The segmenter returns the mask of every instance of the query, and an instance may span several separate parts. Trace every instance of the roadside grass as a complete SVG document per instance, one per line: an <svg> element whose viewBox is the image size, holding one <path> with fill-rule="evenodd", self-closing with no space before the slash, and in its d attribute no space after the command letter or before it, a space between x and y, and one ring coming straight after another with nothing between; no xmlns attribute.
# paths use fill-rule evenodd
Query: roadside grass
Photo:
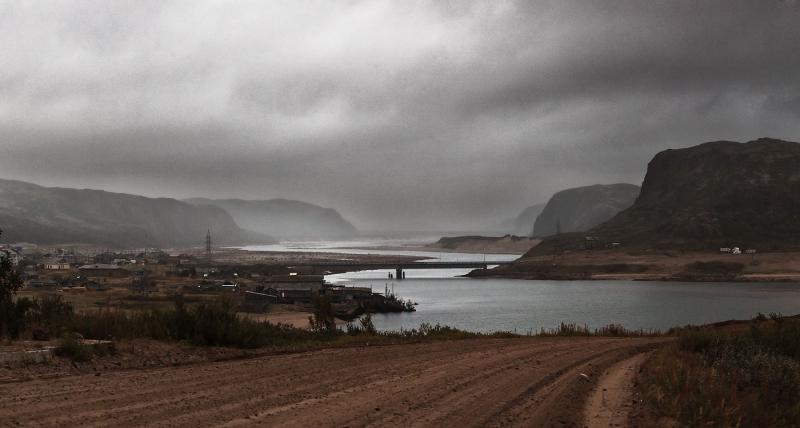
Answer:
<svg viewBox="0 0 800 428"><path fill-rule="evenodd" d="M641 337L662 336L661 330L651 329L638 329L634 330L628 329L620 324L609 324L595 329L591 329L586 325L581 325L574 323L562 323L556 328L548 329L542 328L537 336L550 337L565 336L563 337L583 336L620 337Z"/></svg>
<svg viewBox="0 0 800 428"><path fill-rule="evenodd" d="M775 426L786 427L800 427L800 320L787 318L773 313L769 319L763 316L757 317L743 331L722 331L710 328L689 327L679 331L677 343L661 348L643 365L638 381L639 389L647 410L644 417L649 419L645 425L656 425L657 421L665 418L676 422L678 426L745 427Z"/></svg>

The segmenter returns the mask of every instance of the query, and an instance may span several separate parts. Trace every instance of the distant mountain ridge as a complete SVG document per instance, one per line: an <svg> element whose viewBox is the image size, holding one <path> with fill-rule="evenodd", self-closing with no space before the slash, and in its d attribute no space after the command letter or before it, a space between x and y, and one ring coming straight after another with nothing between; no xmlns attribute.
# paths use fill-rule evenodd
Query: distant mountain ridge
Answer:
<svg viewBox="0 0 800 428"><path fill-rule="evenodd" d="M533 235L540 237L553 235L559 232L563 233L585 231L610 219L621 211L631 206L639 194L640 190L639 186L625 183L596 185L573 188L561 191L553 195L536 219L533 229Z"/></svg>
<svg viewBox="0 0 800 428"><path fill-rule="evenodd" d="M168 198L155 198L96 190L47 187L20 181L0 179L0 226L3 230L3 242L29 242L39 244L59 244L76 243L126 247L148 246L161 247L203 245L205 235L208 229L212 230L214 244L238 244L271 241L271 237L244 230L237 225L229 214L222 209L212 206L198 206Z"/></svg>
<svg viewBox="0 0 800 428"><path fill-rule="evenodd" d="M341 216L336 210L300 201L284 199L254 200L190 198L184 201L197 205L210 205L219 207L227 211L239 225L249 230L254 230L281 239L345 239L354 237L358 233L355 227Z"/></svg>

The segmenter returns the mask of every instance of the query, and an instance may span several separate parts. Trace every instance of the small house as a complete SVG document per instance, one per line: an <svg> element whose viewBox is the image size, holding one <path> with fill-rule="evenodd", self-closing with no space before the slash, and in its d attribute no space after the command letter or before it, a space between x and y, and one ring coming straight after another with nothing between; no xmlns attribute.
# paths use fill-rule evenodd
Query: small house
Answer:
<svg viewBox="0 0 800 428"><path fill-rule="evenodd" d="M110 288L108 284L106 283L101 283L94 281L88 281L83 284L83 285L87 290L94 291L105 291L109 289Z"/></svg>
<svg viewBox="0 0 800 428"><path fill-rule="evenodd" d="M129 275L128 271L118 266L110 264L92 264L78 267L81 274L87 277L121 278Z"/></svg>
<svg viewBox="0 0 800 428"><path fill-rule="evenodd" d="M28 288L51 288L56 289L59 285L57 281L51 278L39 278L28 281Z"/></svg>
<svg viewBox="0 0 800 428"><path fill-rule="evenodd" d="M321 275L275 275L267 278L263 284L265 288L269 288L287 290L311 290L317 293L321 287L322 288L324 281L324 277Z"/></svg>

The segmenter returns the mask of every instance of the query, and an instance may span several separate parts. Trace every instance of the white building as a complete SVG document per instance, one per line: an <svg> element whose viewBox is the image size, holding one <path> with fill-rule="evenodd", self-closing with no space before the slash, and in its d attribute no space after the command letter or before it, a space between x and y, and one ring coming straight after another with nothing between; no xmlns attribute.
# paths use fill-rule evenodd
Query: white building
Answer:
<svg viewBox="0 0 800 428"><path fill-rule="evenodd" d="M70 270L70 264L63 260L51 260L46 262L45 262L44 266L45 270Z"/></svg>

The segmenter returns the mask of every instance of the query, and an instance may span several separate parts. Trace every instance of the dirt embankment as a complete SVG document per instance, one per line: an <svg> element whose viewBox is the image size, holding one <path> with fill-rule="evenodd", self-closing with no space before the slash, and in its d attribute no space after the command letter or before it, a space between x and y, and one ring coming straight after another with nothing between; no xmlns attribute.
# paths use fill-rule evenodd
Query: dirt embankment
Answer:
<svg viewBox="0 0 800 428"><path fill-rule="evenodd" d="M753 282L800 281L800 252L741 254L725 254L713 252L650 251L628 252L621 250L594 250L569 252L553 255L524 257L512 264L488 270L475 270L468 276L550 280L652 280L675 281L730 281Z"/></svg>
<svg viewBox="0 0 800 428"><path fill-rule="evenodd" d="M593 387L606 368L623 359L645 351L669 339L645 338L521 338L464 340L408 345L336 349L167 368L122 371L0 385L0 420L10 424L56 426L114 425L120 426L153 424L179 426L482 426L583 426L582 411Z"/></svg>
<svg viewBox="0 0 800 428"><path fill-rule="evenodd" d="M271 350L251 350L217 347L197 347L186 344L170 343L143 339L114 342L114 355L95 355L91 361L73 362L66 358L50 356L44 363L32 363L30 358L14 358L27 351L56 346L58 341L44 342L22 342L7 346L0 347L0 384L33 381L39 379L49 379L68 376L105 373L126 370L134 370L205 363L235 359L248 358L258 355L263 355ZM4 425L0 416L0 427Z"/></svg>
<svg viewBox="0 0 800 428"><path fill-rule="evenodd" d="M424 248L429 251L433 249L441 251L452 251L472 253L518 254L523 254L539 243L541 239L522 236L508 235L500 237L470 236L444 237L434 243L428 245Z"/></svg>

